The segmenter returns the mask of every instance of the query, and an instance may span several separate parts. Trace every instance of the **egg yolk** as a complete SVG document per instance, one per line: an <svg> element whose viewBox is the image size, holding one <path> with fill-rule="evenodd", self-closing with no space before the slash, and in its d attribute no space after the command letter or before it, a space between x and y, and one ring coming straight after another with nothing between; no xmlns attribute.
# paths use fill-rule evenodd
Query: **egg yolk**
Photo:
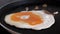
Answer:
<svg viewBox="0 0 60 34"><path fill-rule="evenodd" d="M41 24L43 21L41 17L37 15L32 13L33 12L17 12L19 13L15 13L15 14L11 16L11 20L19 22L20 21L26 22L27 23L31 25L34 25Z"/></svg>

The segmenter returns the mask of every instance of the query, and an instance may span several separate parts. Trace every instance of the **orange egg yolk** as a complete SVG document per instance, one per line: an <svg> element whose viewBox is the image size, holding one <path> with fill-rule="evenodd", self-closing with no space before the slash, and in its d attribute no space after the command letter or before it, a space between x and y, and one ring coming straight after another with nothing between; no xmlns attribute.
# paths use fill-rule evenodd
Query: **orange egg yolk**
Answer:
<svg viewBox="0 0 60 34"><path fill-rule="evenodd" d="M34 25L41 24L43 21L41 17L42 16L39 16L31 12L19 12L17 13L13 13L15 14L11 16L11 20L19 22L20 21L26 22L27 23L31 25Z"/></svg>

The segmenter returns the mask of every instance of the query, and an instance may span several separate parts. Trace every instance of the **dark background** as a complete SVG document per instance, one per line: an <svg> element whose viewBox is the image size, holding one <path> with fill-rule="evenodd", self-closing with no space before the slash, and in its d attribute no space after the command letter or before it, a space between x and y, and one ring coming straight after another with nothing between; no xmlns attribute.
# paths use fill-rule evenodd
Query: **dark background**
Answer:
<svg viewBox="0 0 60 34"><path fill-rule="evenodd" d="M0 8L5 5L9 3L17 1L22 1L20 0L0 0ZM60 5L60 0L41 0L44 1L49 4L51 5L56 4L56 5L60 6L59 3ZM0 34L1 34L5 33L10 34L9 32L0 26ZM58 33L57 32L57 34L58 34Z"/></svg>

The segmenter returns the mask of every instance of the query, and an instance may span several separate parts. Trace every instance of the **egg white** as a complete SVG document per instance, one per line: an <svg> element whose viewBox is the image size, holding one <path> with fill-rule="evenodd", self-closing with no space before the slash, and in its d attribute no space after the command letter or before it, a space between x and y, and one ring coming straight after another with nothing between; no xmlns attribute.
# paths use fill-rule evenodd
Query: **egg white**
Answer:
<svg viewBox="0 0 60 34"><path fill-rule="evenodd" d="M43 23L39 24L38 24L34 26L29 25L29 24L22 21L18 22L13 21L10 19L13 14L6 15L4 20L5 20L6 23L19 28L25 28L29 29L40 30L48 28L52 26L55 22L54 16L50 14L50 15L45 13L43 10L39 10L41 11L30 11L33 13L37 15L41 15L44 21Z"/></svg>

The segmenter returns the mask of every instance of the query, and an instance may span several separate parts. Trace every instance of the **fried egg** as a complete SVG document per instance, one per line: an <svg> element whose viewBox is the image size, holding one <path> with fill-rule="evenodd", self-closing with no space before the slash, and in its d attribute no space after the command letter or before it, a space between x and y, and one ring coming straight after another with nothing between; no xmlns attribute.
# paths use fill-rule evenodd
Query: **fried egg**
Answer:
<svg viewBox="0 0 60 34"><path fill-rule="evenodd" d="M6 23L12 26L14 26L18 28L24 28L29 29L40 30L48 28L52 26L55 22L54 16L51 14L44 13L46 12L43 10L41 10L37 11L39 10L35 11L34 10L32 11L23 11L19 12L6 15L4 20L5 20Z"/></svg>

